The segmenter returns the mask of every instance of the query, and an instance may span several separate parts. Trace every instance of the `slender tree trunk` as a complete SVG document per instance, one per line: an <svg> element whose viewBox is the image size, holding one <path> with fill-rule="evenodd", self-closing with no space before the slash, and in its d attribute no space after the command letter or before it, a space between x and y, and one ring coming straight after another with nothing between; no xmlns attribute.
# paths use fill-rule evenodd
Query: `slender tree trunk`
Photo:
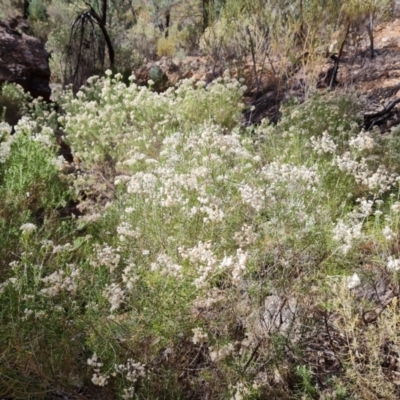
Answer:
<svg viewBox="0 0 400 400"><path fill-rule="evenodd" d="M29 17L29 0L24 0L23 7L23 17L26 19L30 18Z"/></svg>
<svg viewBox="0 0 400 400"><path fill-rule="evenodd" d="M106 13L105 16L99 16L95 10L91 7L90 11L93 17L97 22L101 30L106 43L108 49L110 62L112 68L114 66L115 54L112 43L107 31L106 26L106 25L102 22L106 20ZM106 3L107 0L103 0L103 6L105 2ZM107 9L105 7L105 13Z"/></svg>
<svg viewBox="0 0 400 400"><path fill-rule="evenodd" d="M212 12L214 9L214 0L202 0L203 8L203 32L209 26L211 22Z"/></svg>
<svg viewBox="0 0 400 400"><path fill-rule="evenodd" d="M166 39L169 35L170 19L170 9L168 9L165 13L165 22L166 26L165 31L165 37Z"/></svg>
<svg viewBox="0 0 400 400"><path fill-rule="evenodd" d="M374 26L374 16L372 12L371 12L369 16L369 21L367 25L367 30L370 42L370 57L371 59L375 57L374 44L374 38L373 34Z"/></svg>
<svg viewBox="0 0 400 400"><path fill-rule="evenodd" d="M305 29L304 22L303 5L303 0L300 0L299 9L300 7L300 39L302 43L302 45L305 39Z"/></svg>
<svg viewBox="0 0 400 400"><path fill-rule="evenodd" d="M338 55L335 61L334 67L332 71L332 75L330 81L329 88L332 89L336 82L336 78L338 73L339 65L343 52L344 47L349 33L351 24L350 23L349 19L348 18L345 34L339 50Z"/></svg>
<svg viewBox="0 0 400 400"><path fill-rule="evenodd" d="M129 0L129 3L131 10L133 18L133 25L136 25L137 23L137 14L133 6L132 1L133 0Z"/></svg>
<svg viewBox="0 0 400 400"><path fill-rule="evenodd" d="M257 89L257 93L261 93L261 87L260 82L257 71L256 57L255 50L254 42L249 28L247 25L246 30L246 31L249 37L250 42L250 46L253 64L253 71Z"/></svg>
<svg viewBox="0 0 400 400"><path fill-rule="evenodd" d="M108 0L101 0L99 12L99 18L100 16L101 24L99 21L99 27L101 25L105 27L106 27L108 17L107 13L108 7ZM102 66L104 69L106 54L106 45L105 40L99 40L98 50L99 54L99 58L101 61Z"/></svg>
<svg viewBox="0 0 400 400"><path fill-rule="evenodd" d="M105 26L107 21L107 0L102 0L101 7L101 14L100 16L102 24Z"/></svg>

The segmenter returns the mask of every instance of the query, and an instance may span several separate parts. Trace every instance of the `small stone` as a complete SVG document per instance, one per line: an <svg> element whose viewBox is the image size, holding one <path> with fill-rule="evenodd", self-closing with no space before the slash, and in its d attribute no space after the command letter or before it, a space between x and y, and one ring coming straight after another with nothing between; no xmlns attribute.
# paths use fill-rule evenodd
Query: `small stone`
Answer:
<svg viewBox="0 0 400 400"><path fill-rule="evenodd" d="M377 315L376 311L372 310L373 311L368 311L363 314L363 319L365 323L365 324L369 324L375 322L377 319L378 317L378 313Z"/></svg>

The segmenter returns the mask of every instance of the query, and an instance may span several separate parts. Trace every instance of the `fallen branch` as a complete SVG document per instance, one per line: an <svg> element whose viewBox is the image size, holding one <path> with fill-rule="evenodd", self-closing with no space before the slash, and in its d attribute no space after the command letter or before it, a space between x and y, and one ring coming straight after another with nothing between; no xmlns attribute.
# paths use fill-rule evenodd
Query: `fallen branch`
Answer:
<svg viewBox="0 0 400 400"><path fill-rule="evenodd" d="M373 114L364 114L364 126L365 130L369 131L370 130L376 125L384 121L389 118L390 114L390 113L394 107L394 106L400 102L400 98L397 98L389 103L383 110Z"/></svg>

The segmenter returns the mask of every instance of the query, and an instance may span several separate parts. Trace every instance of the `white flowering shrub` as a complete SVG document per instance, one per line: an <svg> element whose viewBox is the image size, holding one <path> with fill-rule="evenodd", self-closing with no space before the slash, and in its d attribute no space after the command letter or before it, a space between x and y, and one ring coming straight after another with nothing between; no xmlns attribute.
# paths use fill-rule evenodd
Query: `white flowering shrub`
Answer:
<svg viewBox="0 0 400 400"><path fill-rule="evenodd" d="M350 335L365 335L361 329L349 330L350 316L321 325L321 314L328 318L358 308L363 301L356 297L377 269L395 280L399 267L400 250L397 241L400 230L397 168L381 156L386 148L373 133L362 132L352 111L352 99L316 97L301 105L293 103L284 107L281 121L275 127L265 122L249 131L240 126L242 86L236 81L218 81L208 86L188 80L162 94L136 85L132 77L130 86L110 74L104 78L94 78L75 98L68 91L62 94L63 113L58 115L36 101L11 135L9 124L0 125L1 138L0 189L1 236L0 327L0 387L17 398L44 391L74 394L83 386L108 398L157 398L168 394L169 398L195 398L207 392L213 398L293 398L313 380L309 368L301 369L297 359L306 362L315 333L329 324L347 332L350 344L341 354L352 368L337 379L353 393L359 394L354 376L359 360L348 359L355 342ZM53 133L57 117L74 154L74 168L63 169ZM368 354L374 354L375 366L380 344L368 339ZM371 385L369 393L362 398L372 398L376 393ZM289 385L291 379L301 379L294 388Z"/></svg>
<svg viewBox="0 0 400 400"><path fill-rule="evenodd" d="M155 150L164 136L162 132L185 130L192 126L209 121L226 128L231 128L236 124L242 108L241 95L244 90L238 82L234 80L227 83L218 80L206 87L204 81L195 84L194 80L183 80L177 88L172 88L163 93L156 94L150 88L137 86L132 76L132 83L127 87L121 80L121 76L117 74L113 79L110 70L107 78L89 78L89 85L77 94L75 99L71 93L64 95L62 100L66 113L59 119L66 131L68 140L77 156L87 163L102 162L109 157L119 162L128 162L130 153L125 150L129 147L134 151L135 147L144 145L142 150L148 154Z"/></svg>

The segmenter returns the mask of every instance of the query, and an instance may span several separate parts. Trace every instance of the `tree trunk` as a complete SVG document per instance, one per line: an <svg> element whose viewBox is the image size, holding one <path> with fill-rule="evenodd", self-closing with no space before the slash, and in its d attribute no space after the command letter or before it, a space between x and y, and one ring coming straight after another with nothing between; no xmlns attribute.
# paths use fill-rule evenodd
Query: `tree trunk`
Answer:
<svg viewBox="0 0 400 400"><path fill-rule="evenodd" d="M103 16L99 16L95 10L91 7L90 13L97 22L101 30L105 40L108 49L110 62L112 68L114 66L115 54L110 37L109 37L105 24L102 22L106 20L106 14ZM106 3L107 0L103 0L103 6L105 2ZM105 11L106 13L106 9L105 7Z"/></svg>
<svg viewBox="0 0 400 400"><path fill-rule="evenodd" d="M168 38L169 34L170 20L170 9L168 9L165 13L165 22L166 26L165 31L165 38Z"/></svg>
<svg viewBox="0 0 400 400"><path fill-rule="evenodd" d="M29 2L30 4L29 0L24 0L23 7L23 18L28 19L29 17Z"/></svg>
<svg viewBox="0 0 400 400"><path fill-rule="evenodd" d="M214 0L203 0L202 5L203 3L203 31L210 25L212 17L212 13L214 9Z"/></svg>
<svg viewBox="0 0 400 400"><path fill-rule="evenodd" d="M303 5L303 0L300 0L299 8L300 10L300 39L302 44L304 43L305 39L305 29L304 22Z"/></svg>
<svg viewBox="0 0 400 400"><path fill-rule="evenodd" d="M104 26L106 25L107 15L107 0L102 0L101 9L101 16L100 14L101 21Z"/></svg>
<svg viewBox="0 0 400 400"><path fill-rule="evenodd" d="M369 21L367 25L367 30L370 42L370 57L372 60L375 56L374 45L374 36L373 32L374 28L374 16L372 12L371 12L369 16Z"/></svg>

